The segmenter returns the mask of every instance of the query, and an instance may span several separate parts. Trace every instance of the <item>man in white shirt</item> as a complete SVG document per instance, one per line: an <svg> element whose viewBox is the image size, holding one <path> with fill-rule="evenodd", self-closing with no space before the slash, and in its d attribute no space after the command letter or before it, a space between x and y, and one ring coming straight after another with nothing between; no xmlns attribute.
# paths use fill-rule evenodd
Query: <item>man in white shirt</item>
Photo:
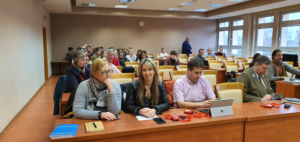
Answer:
<svg viewBox="0 0 300 142"><path fill-rule="evenodd" d="M161 59L165 59L168 58L168 55L165 51L164 47L162 47L161 50L160 57Z"/></svg>

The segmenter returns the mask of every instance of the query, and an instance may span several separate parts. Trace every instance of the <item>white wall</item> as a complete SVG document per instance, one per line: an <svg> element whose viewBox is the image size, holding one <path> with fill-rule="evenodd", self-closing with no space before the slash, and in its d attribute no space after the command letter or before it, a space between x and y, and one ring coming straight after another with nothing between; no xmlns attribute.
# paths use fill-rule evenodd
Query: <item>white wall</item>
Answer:
<svg viewBox="0 0 300 142"><path fill-rule="evenodd" d="M48 62L49 76L52 74L51 71L50 61L52 60L52 54L50 20L49 12L36 0L0 0L0 41L1 45L0 50L0 58L1 66L0 73L1 77L0 86L0 133L6 127L15 116L33 96L45 82L44 71L43 42L43 27L47 28ZM43 15L47 16L46 20L43 19Z"/></svg>

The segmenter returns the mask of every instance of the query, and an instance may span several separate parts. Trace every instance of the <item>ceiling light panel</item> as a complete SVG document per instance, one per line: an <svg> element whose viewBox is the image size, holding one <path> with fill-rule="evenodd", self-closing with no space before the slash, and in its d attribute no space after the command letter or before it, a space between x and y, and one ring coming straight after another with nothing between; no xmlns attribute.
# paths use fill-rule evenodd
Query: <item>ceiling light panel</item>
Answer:
<svg viewBox="0 0 300 142"><path fill-rule="evenodd" d="M137 0L120 0L120 2L131 2L132 3L136 1Z"/></svg>
<svg viewBox="0 0 300 142"><path fill-rule="evenodd" d="M197 9L193 11L202 12L207 11L207 9Z"/></svg>
<svg viewBox="0 0 300 142"><path fill-rule="evenodd" d="M222 4L212 4L208 6L212 7L221 7L225 5Z"/></svg>
<svg viewBox="0 0 300 142"><path fill-rule="evenodd" d="M176 11L181 9L179 8L170 8L167 10L173 10Z"/></svg>
<svg viewBox="0 0 300 142"><path fill-rule="evenodd" d="M128 8L128 6L126 5L116 5L115 8Z"/></svg>
<svg viewBox="0 0 300 142"><path fill-rule="evenodd" d="M245 0L227 0L230 1L237 2L241 2Z"/></svg>
<svg viewBox="0 0 300 142"><path fill-rule="evenodd" d="M191 2L184 2L179 4L180 5L192 5L196 3Z"/></svg>

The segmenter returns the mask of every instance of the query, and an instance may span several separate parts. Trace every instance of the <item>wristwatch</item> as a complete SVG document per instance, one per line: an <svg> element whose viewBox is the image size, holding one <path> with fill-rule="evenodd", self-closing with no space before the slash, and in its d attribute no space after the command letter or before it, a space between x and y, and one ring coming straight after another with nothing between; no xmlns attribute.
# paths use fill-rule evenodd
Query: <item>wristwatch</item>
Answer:
<svg viewBox="0 0 300 142"><path fill-rule="evenodd" d="M101 112L98 112L98 118L100 121L101 117Z"/></svg>

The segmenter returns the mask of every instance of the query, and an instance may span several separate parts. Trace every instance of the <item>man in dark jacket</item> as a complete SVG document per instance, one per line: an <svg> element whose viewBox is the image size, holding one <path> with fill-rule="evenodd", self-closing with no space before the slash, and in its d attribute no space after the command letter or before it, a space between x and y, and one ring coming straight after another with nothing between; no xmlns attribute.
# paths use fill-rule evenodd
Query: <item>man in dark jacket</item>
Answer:
<svg viewBox="0 0 300 142"><path fill-rule="evenodd" d="M186 41L183 42L182 47L182 54L188 54L186 55L190 56L188 55L192 53L192 48L190 44L189 45L190 38L186 37Z"/></svg>

